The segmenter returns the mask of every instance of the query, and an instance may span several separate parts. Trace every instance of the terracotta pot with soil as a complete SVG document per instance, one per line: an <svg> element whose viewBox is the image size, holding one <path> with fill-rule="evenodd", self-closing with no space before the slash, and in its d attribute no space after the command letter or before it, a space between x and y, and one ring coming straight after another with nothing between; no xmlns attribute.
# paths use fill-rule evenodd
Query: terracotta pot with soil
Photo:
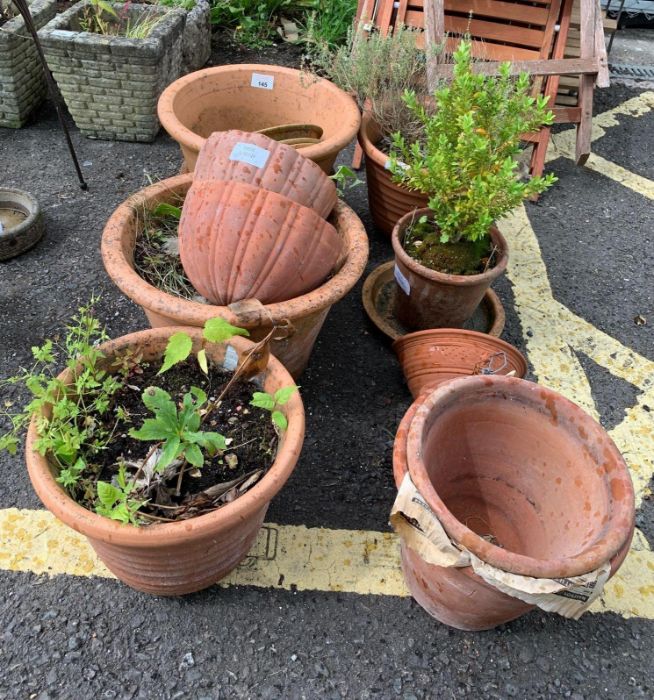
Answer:
<svg viewBox="0 0 654 700"><path fill-rule="evenodd" d="M194 182L217 180L237 181L277 193L303 206L311 208L321 217L326 218L336 204L337 194L335 183L312 161L306 158L296 149L261 134L232 130L212 133L201 150L194 172Z"/></svg>
<svg viewBox="0 0 654 700"><path fill-rule="evenodd" d="M358 136L358 140L365 155L366 180L367 184L369 208L371 215L376 227L385 234L390 237L395 226L403 216L416 209L421 209L427 206L428 199L426 195L399 185L393 182L393 177L388 168L389 158L387 154L378 148L381 137L380 129L368 111L364 112Z"/></svg>
<svg viewBox="0 0 654 700"><path fill-rule="evenodd" d="M271 500L284 484L294 469L302 447L304 432L304 413L301 399L296 392L283 407L288 422L287 429L278 434L276 451L269 467L254 485L233 500L209 512L203 510L197 497L193 502L202 514L178 520L139 526L121 523L87 509L71 498L55 479L55 467L34 448L37 435L35 418L31 421L26 444L26 458L31 481L42 502L61 521L86 536L100 558L117 577L133 588L158 595L179 595L203 589L222 579L246 556L257 535ZM200 329L162 328L127 335L99 346L109 363L125 357L137 357L147 373L148 363L160 362L171 334L182 330L191 336L195 352L201 348L202 336ZM253 342L235 336L227 342L204 345L209 361L220 367L229 359L242 358L254 348ZM270 393L293 384L292 378L280 362L271 356L267 367L259 379L262 390ZM216 371L210 369L208 390L220 389ZM162 379L136 376L133 381L153 381L160 387ZM59 377L68 382L72 376L68 370ZM174 509L169 506L164 512L168 514ZM209 465L205 462L202 478ZM195 480L185 476L186 482Z"/></svg>
<svg viewBox="0 0 654 700"><path fill-rule="evenodd" d="M159 119L166 130L180 145L188 172L194 170L198 153L212 132L239 129L251 132L288 124L310 123L322 129L322 137L318 143L304 147L301 154L315 162L327 173L331 173L336 156L355 137L360 125L360 113L354 100L331 82L288 68L270 65L245 64L213 67L198 71L173 82L161 95L158 105Z"/></svg>
<svg viewBox="0 0 654 700"><path fill-rule="evenodd" d="M634 494L627 466L606 431L576 405L551 390L524 380L500 376L480 376L455 379L420 397L405 415L396 436L393 458L394 476L398 489L408 470L416 487L453 542L498 569L523 576L560 579L589 573L610 561L612 576L626 557L634 529ZM442 567L429 564L407 546L403 546L402 563L406 581L414 597L430 614L446 624L465 630L486 630L526 613L532 606L489 585L469 568Z"/></svg>
<svg viewBox="0 0 654 700"><path fill-rule="evenodd" d="M462 376L498 374L524 378L528 369L526 360L518 350L506 342L487 334L461 329L432 329L404 335L393 342L393 346L401 365L410 390L414 398L454 378Z"/></svg>
<svg viewBox="0 0 654 700"><path fill-rule="evenodd" d="M435 328L461 328L472 315L494 280L505 272L508 261L508 244L496 226L490 227L489 248L485 255L480 256L474 248L466 242L460 243L461 249L450 243L432 247L438 255L446 255L445 264L462 265L468 265L468 258L472 261L469 274L453 274L439 271L426 266L406 252L407 234L412 232L412 227L419 225L420 217L431 215L430 209L426 208L405 215L397 224L392 232L392 243L395 256L395 276L401 291L398 293L396 309L398 320L408 328L419 330ZM472 265L479 265L480 272L472 273ZM452 262L450 250L456 257ZM442 264L437 258L434 265Z"/></svg>
<svg viewBox="0 0 654 700"><path fill-rule="evenodd" d="M137 238L143 229L144 212L154 209L159 203L181 204L192 182L192 175L188 174L164 180L140 191L117 208L106 225L102 240L102 256L107 273L124 294L141 306L153 327L176 325L203 326L207 320L219 315L235 325L247 328L253 340L261 340L275 326L286 325L286 336L273 338L271 350L296 379L307 365L316 339L331 307L347 294L362 275L368 258L368 239L363 225L351 208L339 201L329 218L344 242L344 254L333 276L316 289L288 301L265 305L253 300L225 306L215 306L195 300L192 295L185 297L168 293L155 286L154 281L147 281L135 270L135 250Z"/></svg>
<svg viewBox="0 0 654 700"><path fill-rule="evenodd" d="M344 242L336 229L313 210L276 193L237 181L200 181L193 184L187 195L179 225L179 252L185 273L198 292L213 304L224 305L255 298L263 304L282 302L302 295L320 286L332 271L341 255Z"/></svg>

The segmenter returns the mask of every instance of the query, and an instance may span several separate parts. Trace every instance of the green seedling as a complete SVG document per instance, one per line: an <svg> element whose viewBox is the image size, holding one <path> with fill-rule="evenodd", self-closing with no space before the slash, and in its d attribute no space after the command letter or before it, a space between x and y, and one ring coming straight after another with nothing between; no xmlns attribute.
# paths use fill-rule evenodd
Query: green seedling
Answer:
<svg viewBox="0 0 654 700"><path fill-rule="evenodd" d="M161 217L171 217L179 221L181 217L182 209L179 207L166 203L160 203L153 209L152 213L156 216Z"/></svg>
<svg viewBox="0 0 654 700"><path fill-rule="evenodd" d="M250 405L269 411L273 422L276 426L282 430L286 430L288 426L288 422L286 416L278 409L287 403L291 397L299 388L294 386L285 387L278 389L273 396L266 392L254 392Z"/></svg>
<svg viewBox="0 0 654 700"><path fill-rule="evenodd" d="M102 481L97 481L97 491L98 499L96 505L96 512L100 515L124 523L137 524L136 515L138 511L146 502L135 499L130 496L137 486L133 480L128 480L125 465L121 464L115 479L115 484Z"/></svg>
<svg viewBox="0 0 654 700"><path fill-rule="evenodd" d="M345 190L351 189L360 185L363 183L352 169L344 165L340 165L334 174L329 177L334 180L336 184L338 193L341 198L344 194Z"/></svg>

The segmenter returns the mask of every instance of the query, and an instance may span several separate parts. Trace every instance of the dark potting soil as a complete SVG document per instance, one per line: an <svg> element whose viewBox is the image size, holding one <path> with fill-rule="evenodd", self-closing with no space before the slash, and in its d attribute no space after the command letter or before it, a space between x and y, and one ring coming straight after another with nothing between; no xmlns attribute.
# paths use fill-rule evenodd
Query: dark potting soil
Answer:
<svg viewBox="0 0 654 700"><path fill-rule="evenodd" d="M268 46L253 48L245 46L234 40L234 33L228 29L218 29L212 35L212 51L210 64L216 66L220 65L249 63L258 64L271 64L300 69L305 61L303 46L286 42L280 40Z"/></svg>
<svg viewBox="0 0 654 700"><path fill-rule="evenodd" d="M431 221L423 222L416 222L406 229L403 246L408 255L427 268L447 274L462 275L472 275L481 273L495 266L496 259L490 238L476 242L464 241L441 243L440 238L440 232Z"/></svg>
<svg viewBox="0 0 654 700"><path fill-rule="evenodd" d="M268 411L249 405L253 394L259 388L252 382L237 380L222 399L220 406L211 413L200 429L220 433L226 438L228 446L224 453L210 459L204 450L205 464L199 471L187 468L184 474L179 496L175 495L177 475L168 482L161 504L169 507L164 513L153 501L141 511L170 518L170 507L188 502L192 496L218 484L235 480L260 470L262 476L271 466L275 457L278 439ZM144 420L154 416L142 402L142 391L148 387L156 386L167 391L179 406L183 397L193 386L202 389L211 400L217 398L233 374L211 364L208 376L204 374L193 358L174 366L162 375L157 375L162 362L142 363L126 382L112 397L112 406L105 416L101 427L109 432L113 431L113 436L103 453L103 465L99 480L108 481L117 473L119 461L140 462L146 458L153 444L130 437L128 433L131 428L140 428ZM121 408L126 418L116 421L116 410Z"/></svg>

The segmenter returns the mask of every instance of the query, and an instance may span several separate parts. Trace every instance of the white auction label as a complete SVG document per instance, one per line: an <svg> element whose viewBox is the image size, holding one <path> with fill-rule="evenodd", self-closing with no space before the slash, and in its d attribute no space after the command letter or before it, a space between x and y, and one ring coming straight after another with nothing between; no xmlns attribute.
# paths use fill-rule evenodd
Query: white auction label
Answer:
<svg viewBox="0 0 654 700"><path fill-rule="evenodd" d="M409 281L405 276L400 269L396 264L394 268L394 276L396 281L400 287L405 293L406 295L410 295L410 285Z"/></svg>
<svg viewBox="0 0 654 700"><path fill-rule="evenodd" d="M254 144L250 144L242 142L238 142L233 148L229 157L229 161L237 161L247 163L258 168L264 167L270 154L269 151Z"/></svg>
<svg viewBox="0 0 654 700"><path fill-rule="evenodd" d="M257 88L262 89L273 90L274 84L274 76L256 73L252 73L251 86Z"/></svg>

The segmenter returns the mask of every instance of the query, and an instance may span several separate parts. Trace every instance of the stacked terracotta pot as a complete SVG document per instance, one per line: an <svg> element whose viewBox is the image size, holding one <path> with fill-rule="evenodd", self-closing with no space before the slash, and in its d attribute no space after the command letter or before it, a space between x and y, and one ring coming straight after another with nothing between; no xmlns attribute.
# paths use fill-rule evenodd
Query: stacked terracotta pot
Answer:
<svg viewBox="0 0 654 700"><path fill-rule="evenodd" d="M336 268L344 252L344 242L335 227L326 220L338 200L335 184L317 165L290 146L275 141L262 134L233 130L213 133L201 149L194 174L194 181L186 197L179 228L179 247L182 264L189 279L198 292L213 304L227 305L247 299L256 299L263 304L282 302L306 293L320 286Z"/></svg>

